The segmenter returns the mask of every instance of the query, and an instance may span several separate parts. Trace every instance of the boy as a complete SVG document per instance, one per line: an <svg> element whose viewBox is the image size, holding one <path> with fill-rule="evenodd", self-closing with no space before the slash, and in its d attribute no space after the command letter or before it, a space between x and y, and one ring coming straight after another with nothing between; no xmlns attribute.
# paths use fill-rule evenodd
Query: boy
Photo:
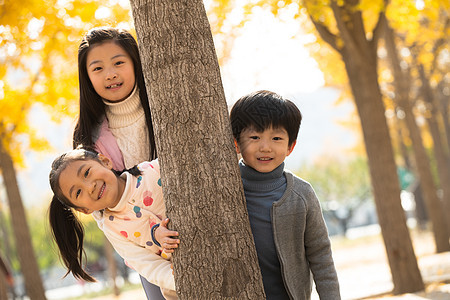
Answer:
<svg viewBox="0 0 450 300"><path fill-rule="evenodd" d="M327 229L322 214L319 202L312 187L306 182L284 169L284 160L294 149L302 117L300 112L294 103L270 91L259 91L240 98L234 105L230 114L231 123L237 151L243 156L239 163L251 227L255 243L265 291L267 299L311 299L313 276L320 299L340 299L339 284L332 256Z"/></svg>

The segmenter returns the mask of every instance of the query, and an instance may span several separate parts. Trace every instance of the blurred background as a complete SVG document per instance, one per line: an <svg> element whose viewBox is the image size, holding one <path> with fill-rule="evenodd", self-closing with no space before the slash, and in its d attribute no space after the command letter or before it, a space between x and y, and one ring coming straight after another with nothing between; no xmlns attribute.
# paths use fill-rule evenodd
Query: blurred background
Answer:
<svg viewBox="0 0 450 300"><path fill-rule="evenodd" d="M260 89L271 90L295 102L303 113L303 119L296 148L286 161L287 168L311 183L319 197L332 242L344 299L357 299L396 290L386 255L385 240L379 225L380 214L387 213L374 198L373 181L379 179L372 165L372 174L369 165L368 145L374 143L361 127L370 115L364 112L372 102L381 101L388 130L384 144L391 147L395 165L386 168L399 187L398 199L406 220L399 218L398 223L406 222L425 286L450 281L449 269L442 268L426 269L420 258L449 252L450 212L450 155L449 97L450 93L449 2L440 0L355 1L348 19L337 17L351 1L204 0L211 26L227 102L230 107L241 96ZM0 254L13 275L12 287L0 271L0 299L27 299L27 289L44 289L46 299L86 298L101 294L119 294L131 289L141 289L138 276L116 255L105 251L103 235L91 217L84 217L87 235L85 245L88 268L100 282L93 284L84 284L65 274L47 225L47 211L51 196L48 177L52 160L60 153L71 149L73 129L78 111L77 49L83 35L94 26L110 26L128 29L135 34L129 0L0 0ZM377 70L377 75L368 86L375 87L374 97L365 99L360 90L367 88L356 79L366 77L370 70ZM351 63L361 58L372 65L354 74ZM371 274L355 286L356 273L348 273L351 268L364 276ZM439 216L426 210L430 207L441 212ZM438 256L450 264L450 256ZM362 35L356 36L357 26L361 26ZM26 284L27 278L42 278Z"/></svg>

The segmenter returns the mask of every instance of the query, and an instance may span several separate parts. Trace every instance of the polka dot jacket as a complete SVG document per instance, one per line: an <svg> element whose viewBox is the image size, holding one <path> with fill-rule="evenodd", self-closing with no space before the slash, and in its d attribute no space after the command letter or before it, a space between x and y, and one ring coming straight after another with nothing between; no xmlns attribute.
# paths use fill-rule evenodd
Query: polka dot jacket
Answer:
<svg viewBox="0 0 450 300"><path fill-rule="evenodd" d="M137 168L143 173L139 176L134 176L126 171L120 176L126 178L126 184L124 192L118 204L113 208L93 212L94 218L99 226L120 256L125 260L127 264L150 282L159 286L164 289L175 290L175 285L170 262L170 255L160 251L163 250L152 242L151 231L152 226L161 222L165 215L165 208L162 191L159 164L157 160L140 163Z"/></svg>

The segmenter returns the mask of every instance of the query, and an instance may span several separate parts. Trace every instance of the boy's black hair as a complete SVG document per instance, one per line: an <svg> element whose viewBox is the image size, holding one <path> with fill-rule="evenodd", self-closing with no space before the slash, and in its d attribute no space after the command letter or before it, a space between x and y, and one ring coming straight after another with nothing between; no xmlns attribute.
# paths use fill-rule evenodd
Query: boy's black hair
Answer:
<svg viewBox="0 0 450 300"><path fill-rule="evenodd" d="M244 129L251 128L259 132L261 132L269 128L284 128L288 133L290 146L296 141L302 118L301 112L293 102L273 92L265 90L261 90L247 95L240 98L233 106L230 113L230 119L234 138L239 142L241 133Z"/></svg>

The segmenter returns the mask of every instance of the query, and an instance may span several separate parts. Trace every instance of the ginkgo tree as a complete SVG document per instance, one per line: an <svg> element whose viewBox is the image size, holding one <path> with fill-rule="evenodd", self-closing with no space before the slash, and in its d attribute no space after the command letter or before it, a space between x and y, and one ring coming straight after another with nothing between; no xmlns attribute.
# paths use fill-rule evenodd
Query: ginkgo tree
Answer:
<svg viewBox="0 0 450 300"><path fill-rule="evenodd" d="M440 202L436 189L437 184L433 182L430 159L428 158L414 110L418 107L417 103L421 104L426 109L422 116L427 120L429 131L432 137L432 147L437 164L438 175L440 187L443 191L441 199L444 206L446 219L450 219L450 186L444 183L450 181L450 167L445 145L441 138L440 125L445 120L441 114L445 109L440 110L431 90L430 79L437 81L442 80L444 74L434 71L440 69L436 66L443 63L438 53L446 51L445 38L448 33L449 17L444 10L436 10L434 6L430 7L418 7L414 5L402 3L402 8L406 6L407 10L395 7L401 3L393 2L392 8L388 11L391 22L386 21L385 40L385 45L390 63L394 90L385 94L393 97L398 110L407 125L414 152L415 163L426 203L435 202ZM450 222L447 222L447 231L450 232ZM410 25L404 21L409 21L414 25ZM395 31L390 25L396 26ZM417 97L424 100L416 101ZM412 22L413 17L416 22ZM438 251L443 249L438 247Z"/></svg>
<svg viewBox="0 0 450 300"><path fill-rule="evenodd" d="M32 299L46 299L32 244L25 213L16 177L16 169L24 166L24 154L30 151L41 151L49 148L49 143L35 132L34 125L29 123L28 115L36 103L40 103L56 121L63 115L75 117L78 95L77 70L77 47L83 34L92 27L117 24L120 19L125 23L130 22L129 9L115 1L106 4L104 1L54 0L45 1L29 0L20 1L6 0L0 2L0 116L0 168L6 190L14 233L18 254L27 294ZM96 14L103 15L103 19L96 18Z"/></svg>
<svg viewBox="0 0 450 300"><path fill-rule="evenodd" d="M395 293L409 292L423 289L423 284L416 260L400 199L400 188L388 125L385 115L385 107L378 80L378 42L383 33L383 21L389 8L388 1L346 0L338 0L322 1L318 0L292 1L249 1L246 6L247 17L255 6L267 8L276 14L287 6L295 6L299 9L296 17L302 22L309 18L309 26L314 28L319 41L318 46L324 51L316 51L316 54L333 55L333 60L325 58L326 62L318 61L320 67L327 65L337 72L325 74L326 79L337 75L341 83L348 82L360 119L370 171L374 196L392 275ZM438 202L436 201L428 206L438 251L445 251L450 248L444 216Z"/></svg>

